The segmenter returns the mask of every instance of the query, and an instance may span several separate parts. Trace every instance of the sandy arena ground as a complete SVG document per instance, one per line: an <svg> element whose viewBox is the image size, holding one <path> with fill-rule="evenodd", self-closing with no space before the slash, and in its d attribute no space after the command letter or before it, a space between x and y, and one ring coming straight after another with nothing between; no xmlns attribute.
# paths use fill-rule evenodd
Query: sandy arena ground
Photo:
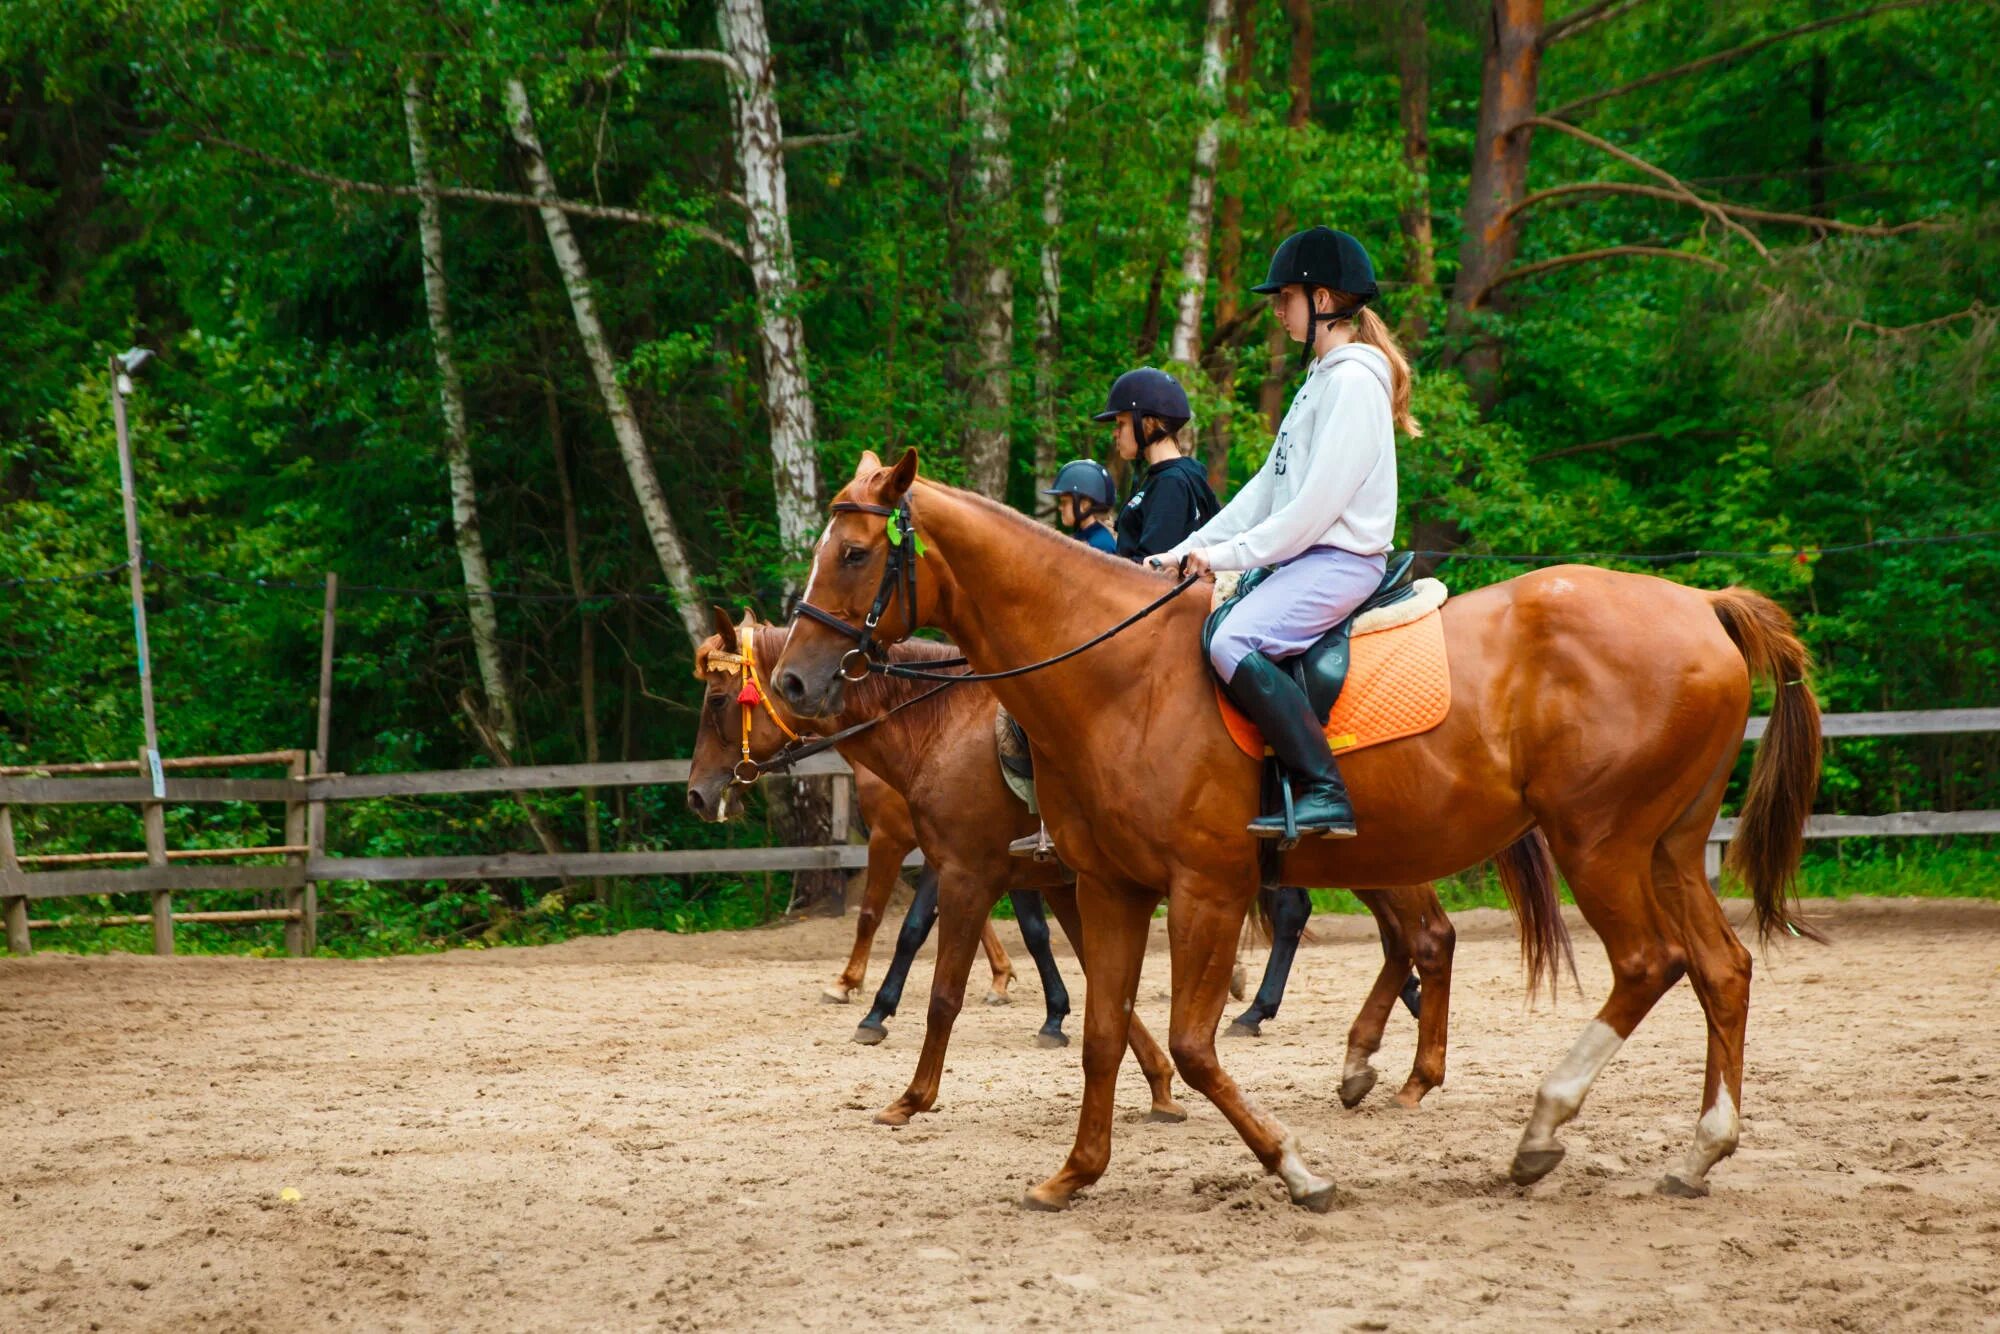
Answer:
<svg viewBox="0 0 2000 1334"><path fill-rule="evenodd" d="M1676 987L1601 1079L1553 1177L1524 1191L1502 1177L1540 1076L1565 1051L1607 987L1602 952L1578 927L1585 999L1524 1007L1512 929L1498 913L1461 917L1449 1083L1413 1114L1391 1106L1415 1033L1400 1011L1379 1062L1386 1078L1354 1114L1334 1099L1345 1029L1377 964L1367 919L1319 919L1283 1013L1259 1039L1226 1042L1225 1064L1352 1196L1327 1217L1292 1208L1212 1107L1189 1094L1186 1125L1142 1123L1143 1083L1127 1064L1110 1174L1068 1215L1024 1214L1014 1201L1065 1155L1081 1088L1075 1053L1031 1046L1039 996L1028 961L1012 1008L969 1007L960 1021L938 1112L899 1132L869 1123L912 1071L930 966L922 963L885 1046L849 1042L860 1009L820 1004L852 919L701 938L639 933L548 948L373 962L42 957L0 965L0 1330L381 1328L385 1329L1070 1327L1391 1329L1486 1328L1993 1328L2000 1316L2000 904L1872 902L1821 908L1835 946L1790 945L1759 965L1752 1006L1743 1147L1703 1202L1658 1198L1650 1187L1687 1144L1701 1083L1702 1024L1691 992ZM1158 927L1141 1012L1164 1032L1166 964Z"/></svg>

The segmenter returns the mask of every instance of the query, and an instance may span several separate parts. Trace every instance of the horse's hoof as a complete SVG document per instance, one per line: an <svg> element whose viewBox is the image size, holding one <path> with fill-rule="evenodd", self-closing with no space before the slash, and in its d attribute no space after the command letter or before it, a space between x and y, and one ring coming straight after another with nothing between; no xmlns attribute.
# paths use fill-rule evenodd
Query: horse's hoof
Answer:
<svg viewBox="0 0 2000 1334"><path fill-rule="evenodd" d="M1012 1003L1011 996L1002 991L989 991L984 998L984 1003L989 1006L1004 1006Z"/></svg>
<svg viewBox="0 0 2000 1334"><path fill-rule="evenodd" d="M1710 1187L1705 1181L1690 1183L1675 1174L1669 1173L1658 1182L1655 1188L1655 1193L1665 1196L1686 1199L1706 1198L1710 1193Z"/></svg>
<svg viewBox="0 0 2000 1334"><path fill-rule="evenodd" d="M852 1039L855 1043L863 1045L877 1045L883 1042L888 1035L885 1027L862 1024L857 1027Z"/></svg>
<svg viewBox="0 0 2000 1334"><path fill-rule="evenodd" d="M1053 1049L1067 1047L1070 1041L1067 1035L1060 1031L1049 1032L1041 1031L1035 1035L1035 1044L1039 1047L1046 1049Z"/></svg>
<svg viewBox="0 0 2000 1334"><path fill-rule="evenodd" d="M1357 1106L1375 1086L1379 1073L1372 1067L1368 1067L1356 1073L1345 1076L1339 1086L1338 1095L1343 1107L1351 1109Z"/></svg>
<svg viewBox="0 0 2000 1334"><path fill-rule="evenodd" d="M895 1104L877 1113L873 1119L876 1124L893 1127L901 1127L907 1125L911 1119L912 1113Z"/></svg>
<svg viewBox="0 0 2000 1334"><path fill-rule="evenodd" d="M1540 1180L1561 1163L1567 1151L1559 1145L1552 1149L1518 1150L1510 1169L1511 1180L1517 1185L1528 1186Z"/></svg>
<svg viewBox="0 0 2000 1334"><path fill-rule="evenodd" d="M820 997L823 1003L844 1005L850 1003L850 991L836 986L823 987Z"/></svg>
<svg viewBox="0 0 2000 1334"><path fill-rule="evenodd" d="M1416 1110L1433 1086L1426 1084L1419 1084L1414 1081L1405 1085L1394 1097L1393 1105L1402 1110Z"/></svg>
<svg viewBox="0 0 2000 1334"><path fill-rule="evenodd" d="M1232 1022L1223 1036L1234 1038L1252 1038L1261 1037L1261 1026L1259 1021L1239 1019Z"/></svg>
<svg viewBox="0 0 2000 1334"><path fill-rule="evenodd" d="M1188 1118L1187 1111L1176 1102L1170 1099L1162 1102L1156 1102L1149 1112L1146 1119L1151 1123L1177 1124L1185 1122Z"/></svg>
<svg viewBox="0 0 2000 1334"><path fill-rule="evenodd" d="M1025 1193L1020 1202L1022 1208L1027 1211L1046 1212L1064 1212L1070 1207L1070 1197L1066 1195L1059 1195L1047 1190L1046 1186L1038 1186Z"/></svg>
<svg viewBox="0 0 2000 1334"><path fill-rule="evenodd" d="M1336 1201L1338 1193L1337 1187L1331 1182L1321 1182L1314 1188L1301 1195L1293 1197L1293 1203L1314 1213L1324 1214L1329 1212Z"/></svg>

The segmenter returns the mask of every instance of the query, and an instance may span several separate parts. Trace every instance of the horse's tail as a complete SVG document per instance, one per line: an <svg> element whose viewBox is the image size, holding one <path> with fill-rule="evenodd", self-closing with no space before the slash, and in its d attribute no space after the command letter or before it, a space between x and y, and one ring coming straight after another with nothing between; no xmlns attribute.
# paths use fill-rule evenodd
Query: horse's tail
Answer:
<svg viewBox="0 0 2000 1334"><path fill-rule="evenodd" d="M1556 869L1547 841L1539 828L1532 828L1494 857L1504 891L1520 929L1522 954L1531 997L1545 981L1552 999L1555 995L1565 966L1574 983L1577 977L1571 940L1560 911Z"/></svg>
<svg viewBox="0 0 2000 1334"><path fill-rule="evenodd" d="M1825 936L1793 916L1805 823L1814 803L1820 775L1822 737L1819 708L1809 685L1811 659L1786 612L1765 596L1745 588L1731 587L1708 594L1715 613L1743 656L1753 676L1770 680L1775 694L1769 724L1756 752L1736 834L1728 849L1729 865L1751 887L1760 941L1782 930L1824 942Z"/></svg>

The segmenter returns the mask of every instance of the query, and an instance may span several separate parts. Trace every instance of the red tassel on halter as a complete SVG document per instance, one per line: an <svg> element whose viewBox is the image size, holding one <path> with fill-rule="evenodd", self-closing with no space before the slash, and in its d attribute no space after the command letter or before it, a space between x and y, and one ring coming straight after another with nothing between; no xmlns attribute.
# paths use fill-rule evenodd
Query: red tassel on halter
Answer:
<svg viewBox="0 0 2000 1334"><path fill-rule="evenodd" d="M737 703L746 706L753 706L761 703L762 699L754 680L746 678L745 682L737 698Z"/></svg>

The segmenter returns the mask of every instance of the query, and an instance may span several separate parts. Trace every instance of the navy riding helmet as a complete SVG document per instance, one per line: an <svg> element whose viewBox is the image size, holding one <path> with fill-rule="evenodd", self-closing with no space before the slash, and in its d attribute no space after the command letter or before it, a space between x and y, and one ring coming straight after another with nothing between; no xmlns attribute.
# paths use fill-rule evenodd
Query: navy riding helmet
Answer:
<svg viewBox="0 0 2000 1334"><path fill-rule="evenodd" d="M1134 435L1141 454L1165 435L1148 435L1144 426L1145 416L1153 416L1167 423L1167 435L1177 431L1193 416L1185 390L1171 374L1153 367L1144 367L1123 373L1113 384L1104 410L1094 415L1093 421L1112 421L1123 412L1133 412Z"/></svg>
<svg viewBox="0 0 2000 1334"><path fill-rule="evenodd" d="M1052 486L1042 492L1046 495L1058 496L1067 494L1091 501L1104 510L1115 508L1116 494L1112 478L1105 466L1091 459L1076 459L1066 464L1060 469Z"/></svg>
<svg viewBox="0 0 2000 1334"><path fill-rule="evenodd" d="M1289 284L1301 284L1307 289L1309 314L1304 360L1310 360L1318 325L1322 319L1331 324L1353 316L1380 294L1372 263L1361 243L1351 235L1321 225L1289 236L1274 252L1265 281L1251 289L1260 294L1274 294ZM1316 287L1354 296L1355 304L1346 309L1323 313L1313 307L1310 298Z"/></svg>

